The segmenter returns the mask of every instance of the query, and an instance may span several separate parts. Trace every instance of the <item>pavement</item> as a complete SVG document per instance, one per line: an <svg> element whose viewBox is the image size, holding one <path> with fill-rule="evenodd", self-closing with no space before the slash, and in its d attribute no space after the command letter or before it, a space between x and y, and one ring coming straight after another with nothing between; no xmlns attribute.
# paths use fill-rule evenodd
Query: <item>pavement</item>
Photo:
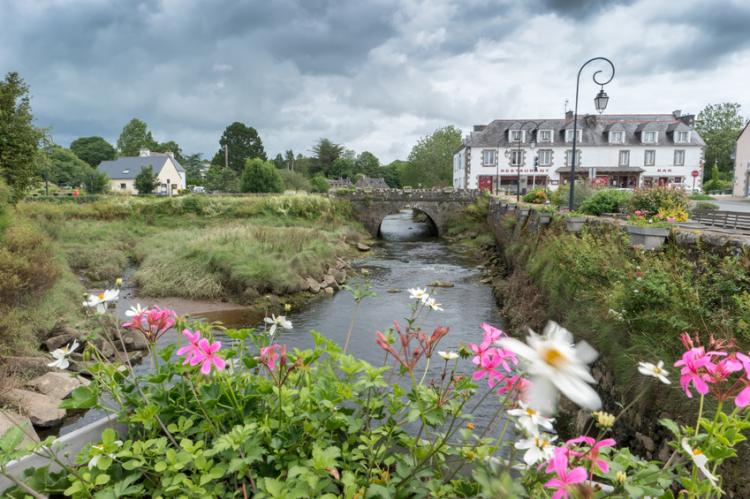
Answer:
<svg viewBox="0 0 750 499"><path fill-rule="evenodd" d="M714 196L715 200L707 201L718 205L720 210L725 211L745 212L750 213L750 198L743 198L728 196Z"/></svg>

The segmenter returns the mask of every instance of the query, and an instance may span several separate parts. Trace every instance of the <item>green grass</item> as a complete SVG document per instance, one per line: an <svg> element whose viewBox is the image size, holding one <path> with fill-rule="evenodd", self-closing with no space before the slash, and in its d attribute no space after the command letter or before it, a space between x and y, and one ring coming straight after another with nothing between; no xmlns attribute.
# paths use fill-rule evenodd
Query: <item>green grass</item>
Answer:
<svg viewBox="0 0 750 499"><path fill-rule="evenodd" d="M712 196L706 194L698 193L693 193L688 197L692 200L703 201L711 200L715 200L716 199Z"/></svg>

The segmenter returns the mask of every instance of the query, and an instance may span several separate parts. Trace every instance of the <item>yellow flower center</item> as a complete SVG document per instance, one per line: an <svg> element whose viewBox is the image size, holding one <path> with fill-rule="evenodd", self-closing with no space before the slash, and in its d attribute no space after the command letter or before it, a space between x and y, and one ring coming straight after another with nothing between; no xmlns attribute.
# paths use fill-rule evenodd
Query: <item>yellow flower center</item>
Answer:
<svg viewBox="0 0 750 499"><path fill-rule="evenodd" d="M104 293L100 293L96 296L101 300L103 300L105 296L105 294Z"/></svg>
<svg viewBox="0 0 750 499"><path fill-rule="evenodd" d="M565 355L555 348L549 348L544 351L542 355L542 359L549 365L556 368L560 367L567 359L566 359Z"/></svg>
<svg viewBox="0 0 750 499"><path fill-rule="evenodd" d="M536 414L536 412L535 410L531 408L527 408L525 412L528 414L526 415L532 416Z"/></svg>
<svg viewBox="0 0 750 499"><path fill-rule="evenodd" d="M698 456L703 454L703 453L700 449L696 448L692 450L693 455Z"/></svg>

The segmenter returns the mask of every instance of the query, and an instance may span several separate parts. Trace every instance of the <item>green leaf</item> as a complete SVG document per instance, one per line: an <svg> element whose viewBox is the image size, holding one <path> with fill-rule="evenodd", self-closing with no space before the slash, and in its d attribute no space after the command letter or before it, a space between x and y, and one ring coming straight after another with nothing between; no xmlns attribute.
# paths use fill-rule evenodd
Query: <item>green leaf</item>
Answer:
<svg viewBox="0 0 750 499"><path fill-rule="evenodd" d="M69 398L62 401L60 405L61 408L70 409L89 409L97 406L99 393L97 386L93 383L87 386L80 386L74 389Z"/></svg>
<svg viewBox="0 0 750 499"><path fill-rule="evenodd" d="M670 430L677 438L681 437L682 433L677 423L670 419L664 418L659 420L660 424Z"/></svg>
<svg viewBox="0 0 750 499"><path fill-rule="evenodd" d="M313 447L312 458L312 462L314 469L321 471L326 469L324 468L329 468L336 467L338 464L337 458L341 456L341 451L338 447L332 446L329 447L324 450L316 445Z"/></svg>
<svg viewBox="0 0 750 499"><path fill-rule="evenodd" d="M95 485L101 486L107 484L110 480L110 476L107 474L99 474L94 481Z"/></svg>

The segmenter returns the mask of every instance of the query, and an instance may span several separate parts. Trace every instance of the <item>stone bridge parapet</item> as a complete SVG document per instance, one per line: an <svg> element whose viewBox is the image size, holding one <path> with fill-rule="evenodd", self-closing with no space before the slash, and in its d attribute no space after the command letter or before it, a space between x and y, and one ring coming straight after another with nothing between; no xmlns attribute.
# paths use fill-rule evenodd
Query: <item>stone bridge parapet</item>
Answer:
<svg viewBox="0 0 750 499"><path fill-rule="evenodd" d="M403 209L410 208L426 214L433 222L439 235L443 235L447 229L449 220L459 214L467 206L474 202L479 194L476 190L430 189L364 189L362 190L350 190L334 192L332 196L350 201L357 217L375 238L379 235L381 222L388 215L397 213Z"/></svg>

